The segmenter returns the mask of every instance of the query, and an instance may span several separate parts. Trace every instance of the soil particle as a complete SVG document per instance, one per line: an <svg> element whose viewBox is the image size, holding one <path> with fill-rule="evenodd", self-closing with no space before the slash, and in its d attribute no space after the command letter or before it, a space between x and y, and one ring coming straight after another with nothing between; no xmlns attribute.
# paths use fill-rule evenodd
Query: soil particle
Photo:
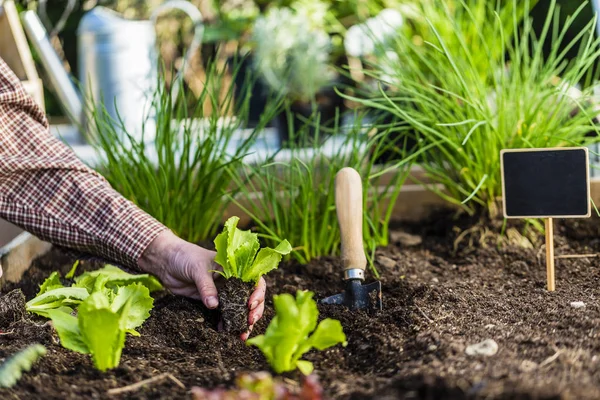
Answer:
<svg viewBox="0 0 600 400"><path fill-rule="evenodd" d="M423 243L422 236L414 234L399 230L401 231L392 231L390 234L390 241L393 243L397 243L403 246L408 247L417 246Z"/></svg>
<svg viewBox="0 0 600 400"><path fill-rule="evenodd" d="M382 265L384 267L390 269L396 266L396 260L395 262L392 258L384 256L382 256L377 259L378 263Z"/></svg>
<svg viewBox="0 0 600 400"><path fill-rule="evenodd" d="M465 353L469 356L491 356L495 355L498 351L498 344L492 339L487 339L481 342L467 346Z"/></svg>
<svg viewBox="0 0 600 400"><path fill-rule="evenodd" d="M227 280L219 291L219 303L224 331L235 335L239 335L248 331L249 326L248 321L249 314L248 301L254 287L253 283L248 283L236 278L231 278Z"/></svg>

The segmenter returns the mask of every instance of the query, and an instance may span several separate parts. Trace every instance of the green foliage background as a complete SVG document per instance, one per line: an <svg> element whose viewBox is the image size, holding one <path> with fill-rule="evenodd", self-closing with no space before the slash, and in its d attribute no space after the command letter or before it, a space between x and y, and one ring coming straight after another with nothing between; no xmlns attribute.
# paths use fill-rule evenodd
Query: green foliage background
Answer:
<svg viewBox="0 0 600 400"><path fill-rule="evenodd" d="M77 37L76 32L80 20L88 8L96 3L116 10L131 18L146 18L153 7L162 2L157 0L79 0L76 7L59 36L66 58L72 69L73 74L77 75ZM230 11L256 6L260 13L270 6L290 6L295 2L304 0L227 0L223 1L213 0L189 0L201 10L207 21L207 39L211 27L223 29L222 22L230 15ZM332 13L342 26L347 27L376 13L384 7L389 7L395 4L415 2L420 0L323 0L330 6ZM189 27L184 24L180 27L178 21L168 21L159 30L159 38L172 42L164 49L176 46L180 49L190 40L189 34L184 33ZM62 116L63 112L50 88L45 86L45 96L47 112L50 117ZM569 42L589 20L592 16L592 6L588 3L588 8L574 23L565 42ZM49 20L56 22L67 4L67 0L52 0L48 10ZM581 4L581 0L559 0L558 3L563 11L562 18L572 12ZM532 13L535 19L541 24L547 11L549 1L539 1ZM15 0L20 10L36 8L38 2L30 0ZM209 55L214 53L216 44L212 42L203 45L203 54ZM38 68L44 78L45 74ZM340 32L329 32L334 35Z"/></svg>

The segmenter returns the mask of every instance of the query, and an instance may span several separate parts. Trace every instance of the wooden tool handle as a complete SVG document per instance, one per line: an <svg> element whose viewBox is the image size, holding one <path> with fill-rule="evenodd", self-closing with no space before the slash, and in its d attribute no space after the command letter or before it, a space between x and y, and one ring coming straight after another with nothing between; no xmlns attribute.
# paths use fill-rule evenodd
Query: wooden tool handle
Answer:
<svg viewBox="0 0 600 400"><path fill-rule="evenodd" d="M335 189L336 207L341 236L341 257L345 270L352 269L360 269L365 270L366 264L366 258L363 246L363 212L362 183L361 178L357 171L351 168L347 167L340 170L337 174L335 180Z"/></svg>

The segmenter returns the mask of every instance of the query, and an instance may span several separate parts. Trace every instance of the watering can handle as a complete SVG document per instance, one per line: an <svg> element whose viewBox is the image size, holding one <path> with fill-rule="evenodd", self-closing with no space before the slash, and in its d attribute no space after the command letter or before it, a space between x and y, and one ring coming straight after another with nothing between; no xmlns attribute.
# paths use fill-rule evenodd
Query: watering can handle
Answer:
<svg viewBox="0 0 600 400"><path fill-rule="evenodd" d="M194 27L194 36L185 56L183 64L176 77L173 83L172 93L177 93L180 84L186 73L189 62L199 48L202 42L203 30L203 17L198 8L188 1L182 0L171 0L162 4L154 10L150 18L150 19L155 26L158 17L166 11L177 9L185 13L192 20Z"/></svg>

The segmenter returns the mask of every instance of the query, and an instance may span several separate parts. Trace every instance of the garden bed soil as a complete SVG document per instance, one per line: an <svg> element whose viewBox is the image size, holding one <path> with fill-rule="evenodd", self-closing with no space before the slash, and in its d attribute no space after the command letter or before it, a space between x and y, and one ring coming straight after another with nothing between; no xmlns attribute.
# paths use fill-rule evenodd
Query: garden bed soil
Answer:
<svg viewBox="0 0 600 400"><path fill-rule="evenodd" d="M600 257L556 260L557 291L552 293L545 290L544 249L508 245L502 248L460 245L457 252L453 251L453 242L461 230L452 228L460 224L445 216L431 223L414 226L399 226L391 233L397 239L401 230L422 235L423 244L411 246L394 243L376 252L376 265L382 275L384 310L373 316L332 306L320 306L321 316L340 319L348 338L348 347L337 346L322 352L309 352L305 358L313 362L327 398L360 399L461 399L465 398L580 399L600 399L600 311L599 304ZM247 347L237 337L216 332L217 316L194 301L163 294L157 296L153 313L140 330L141 337L128 337L119 367L106 373L96 372L88 356L65 350L58 344L50 326L41 319L15 321L0 336L0 357L5 357L33 342L43 343L49 351L13 389L0 390L1 399L76 399L89 398L178 399L191 398L190 390L193 386L212 387L231 385L238 373L269 369L257 348ZM265 315L252 334L262 333L273 315L271 295L310 288L320 298L343 291L339 258L323 258L303 267L290 261L268 275L268 301ZM600 220L592 219L561 221L556 228L556 254L600 253ZM35 295L39 283L54 269L69 270L71 261L55 252L37 262L26 274L20 286L28 299ZM167 378L125 394L109 396L107 390L128 385L163 373L170 373L185 385L185 390ZM467 346L492 338L498 345L498 353L492 356L467 356ZM573 308L569 303L583 300L585 308ZM2 290L5 294L16 285L7 285ZM81 263L84 268L96 267L90 263Z"/></svg>

